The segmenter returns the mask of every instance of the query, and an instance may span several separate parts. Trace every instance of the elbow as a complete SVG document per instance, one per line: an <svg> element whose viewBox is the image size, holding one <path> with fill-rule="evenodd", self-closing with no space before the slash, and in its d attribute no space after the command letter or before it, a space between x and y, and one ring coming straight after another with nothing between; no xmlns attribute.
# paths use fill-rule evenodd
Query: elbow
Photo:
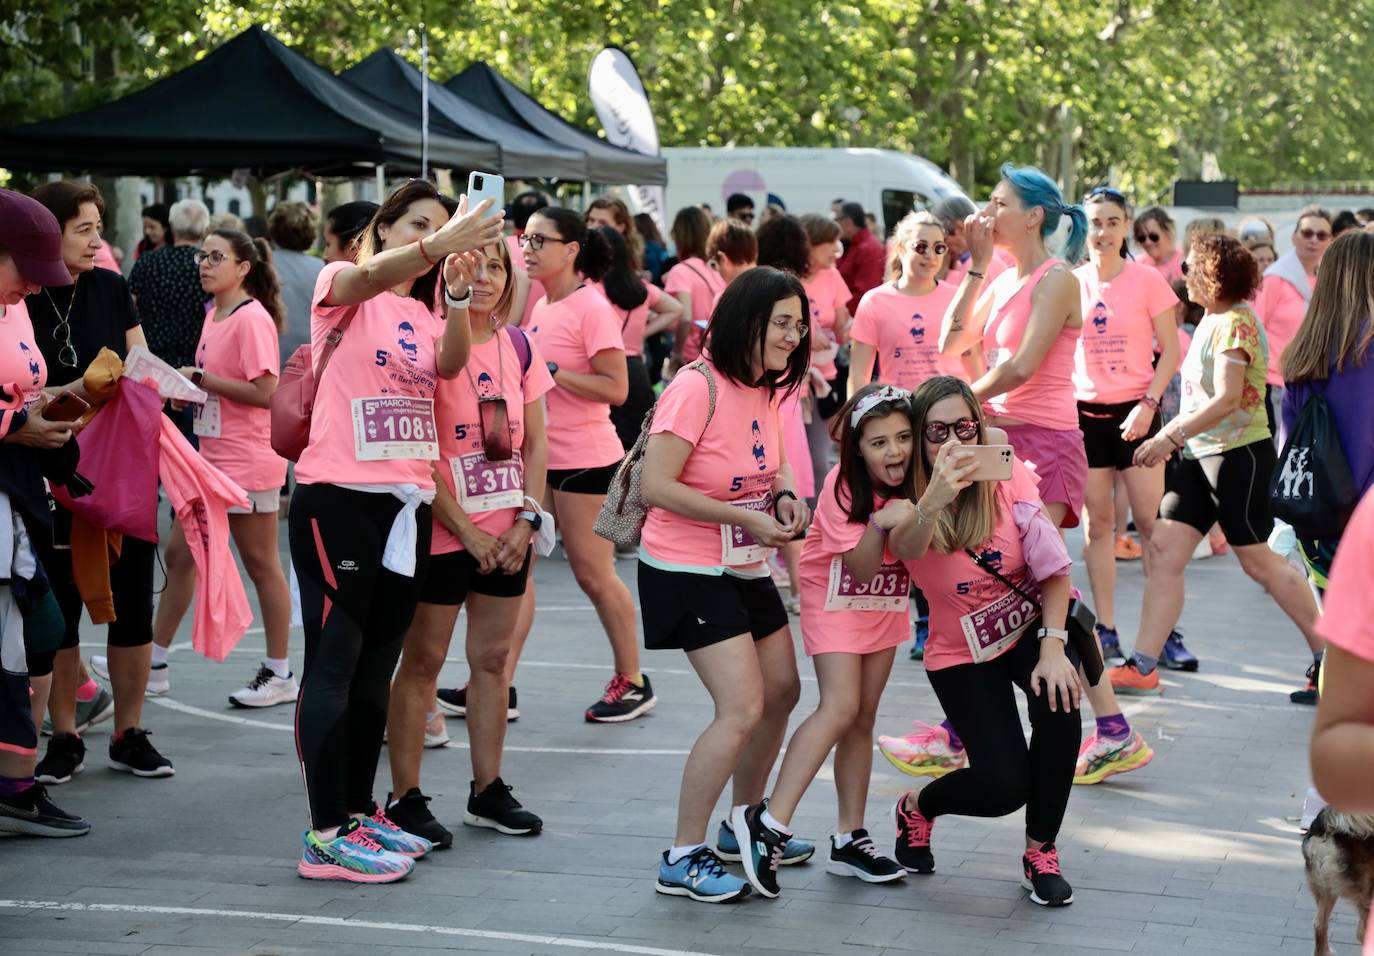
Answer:
<svg viewBox="0 0 1374 956"><path fill-rule="evenodd" d="M628 382L620 382L613 386L610 393L607 397L608 402L613 406L619 407L624 404L628 397Z"/></svg>
<svg viewBox="0 0 1374 956"><path fill-rule="evenodd" d="M1007 365L999 384L1004 392L1009 392L1026 384L1033 375L1034 369L1025 367L1014 360Z"/></svg>
<svg viewBox="0 0 1374 956"><path fill-rule="evenodd" d="M439 377L444 380L451 380L457 377L464 367L468 358L468 351L466 347L455 349L446 349L442 351L436 362L436 370Z"/></svg>

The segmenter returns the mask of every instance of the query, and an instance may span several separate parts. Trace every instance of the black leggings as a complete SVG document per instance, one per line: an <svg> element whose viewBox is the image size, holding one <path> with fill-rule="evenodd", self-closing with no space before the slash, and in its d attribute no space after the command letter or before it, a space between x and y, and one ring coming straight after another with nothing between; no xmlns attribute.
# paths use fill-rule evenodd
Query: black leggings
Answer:
<svg viewBox="0 0 1374 956"><path fill-rule="evenodd" d="M371 811L373 785L387 718L391 678L425 578L432 530L430 507L419 507L416 576L407 578L381 567L384 546L401 502L391 494L361 492L324 484L299 484L292 498L289 515L290 552L298 581L304 627L305 650L296 715L296 741L314 829L325 829L346 823L349 813Z"/></svg>
<svg viewBox="0 0 1374 956"><path fill-rule="evenodd" d="M928 671L929 680L948 718L965 747L970 765L934 780L919 792L918 809L927 819L946 814L981 817L1001 817L1026 806L1026 834L1039 842L1054 842L1062 823L1072 784L1081 734L1079 709L1050 712L1043 689L1040 698L1030 693L1030 675L1039 659L1038 640L1028 633L1008 652L990 661ZM1032 732L1028 750L1013 691L1013 684L1026 693Z"/></svg>
<svg viewBox="0 0 1374 956"><path fill-rule="evenodd" d="M627 356L628 391L626 400L620 406L611 406L610 415L623 448L627 451L633 447L639 436L645 415L655 402L656 396L649 378L644 360L640 355Z"/></svg>

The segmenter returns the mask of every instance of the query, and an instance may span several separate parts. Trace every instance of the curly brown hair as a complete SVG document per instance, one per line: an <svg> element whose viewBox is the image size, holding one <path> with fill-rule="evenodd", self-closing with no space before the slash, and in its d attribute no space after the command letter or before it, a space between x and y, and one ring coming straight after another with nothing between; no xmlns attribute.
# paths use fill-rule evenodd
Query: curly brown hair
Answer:
<svg viewBox="0 0 1374 956"><path fill-rule="evenodd" d="M1195 285L1202 298L1214 301L1240 303L1251 299L1260 286L1260 276L1255 258L1238 239L1227 235L1214 233L1200 236L1193 240L1186 265L1190 285Z"/></svg>

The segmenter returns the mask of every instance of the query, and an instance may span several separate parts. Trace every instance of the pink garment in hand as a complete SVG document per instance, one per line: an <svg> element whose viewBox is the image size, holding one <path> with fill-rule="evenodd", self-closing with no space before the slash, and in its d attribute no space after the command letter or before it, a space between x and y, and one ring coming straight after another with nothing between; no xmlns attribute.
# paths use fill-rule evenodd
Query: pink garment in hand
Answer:
<svg viewBox="0 0 1374 956"><path fill-rule="evenodd" d="M1018 500L1012 503L1013 518L1020 533L1026 566L1035 581L1044 581L1051 577L1066 574L1071 570L1072 562L1062 537L1043 510L1039 501Z"/></svg>

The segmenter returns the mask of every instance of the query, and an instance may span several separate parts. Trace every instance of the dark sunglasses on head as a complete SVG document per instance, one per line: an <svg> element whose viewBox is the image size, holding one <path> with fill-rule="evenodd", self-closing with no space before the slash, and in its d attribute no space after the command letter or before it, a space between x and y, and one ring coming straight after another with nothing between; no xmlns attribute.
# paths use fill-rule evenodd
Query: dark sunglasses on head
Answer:
<svg viewBox="0 0 1374 956"><path fill-rule="evenodd" d="M1124 194L1117 190L1107 186L1098 186L1089 191L1082 202L1086 203L1099 197L1104 197L1120 205L1124 208L1128 208L1128 203Z"/></svg>
<svg viewBox="0 0 1374 956"><path fill-rule="evenodd" d="M1331 238L1331 233L1324 230L1300 229L1297 233L1304 239L1310 241L1314 240L1319 241L1325 241Z"/></svg>
<svg viewBox="0 0 1374 956"><path fill-rule="evenodd" d="M969 441L976 437L979 432L979 424L975 419L964 417L952 423L938 422L928 422L924 429L924 435L927 440L935 444L942 444L948 439L951 429L960 441Z"/></svg>
<svg viewBox="0 0 1374 956"><path fill-rule="evenodd" d="M1137 232L1134 239L1139 243L1143 244L1147 241L1157 243L1161 238L1161 234L1153 232L1147 233Z"/></svg>
<svg viewBox="0 0 1374 956"><path fill-rule="evenodd" d="M932 244L924 240L920 240L910 246L917 255L926 255L932 248ZM933 247L934 255L941 256L945 255L948 250L948 245L942 242L934 242Z"/></svg>

